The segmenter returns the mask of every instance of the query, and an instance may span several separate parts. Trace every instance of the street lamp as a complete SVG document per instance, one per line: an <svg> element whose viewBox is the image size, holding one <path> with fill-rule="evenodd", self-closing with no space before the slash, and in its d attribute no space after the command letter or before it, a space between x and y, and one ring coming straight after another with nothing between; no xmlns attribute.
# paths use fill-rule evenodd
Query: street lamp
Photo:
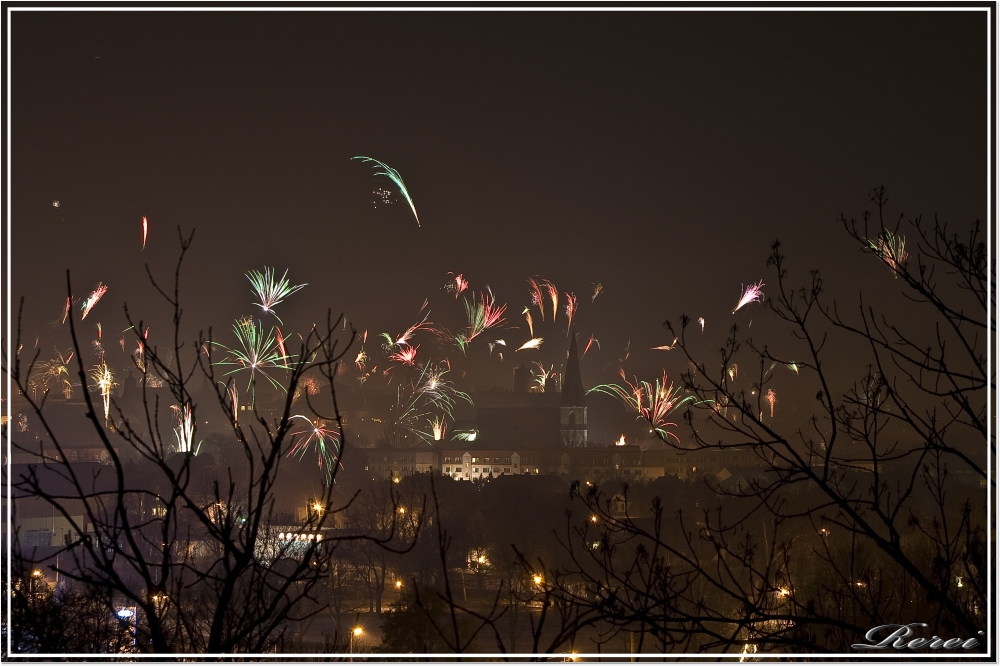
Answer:
<svg viewBox="0 0 1000 666"><path fill-rule="evenodd" d="M353 662L353 643L355 638L362 636L363 630L360 626L356 626L351 633L349 644L350 642L350 661Z"/></svg>
<svg viewBox="0 0 1000 666"><path fill-rule="evenodd" d="M136 645L136 629L135 625L136 621L136 614L133 606L119 609L116 613L116 616L127 626L131 624L132 643L133 647Z"/></svg>
<svg viewBox="0 0 1000 666"><path fill-rule="evenodd" d="M535 574L532 579L535 585L541 585L541 584L543 580L542 576L538 574Z"/></svg>
<svg viewBox="0 0 1000 666"><path fill-rule="evenodd" d="M395 583L395 588L398 590L400 590L403 584L401 580L396 580Z"/></svg>

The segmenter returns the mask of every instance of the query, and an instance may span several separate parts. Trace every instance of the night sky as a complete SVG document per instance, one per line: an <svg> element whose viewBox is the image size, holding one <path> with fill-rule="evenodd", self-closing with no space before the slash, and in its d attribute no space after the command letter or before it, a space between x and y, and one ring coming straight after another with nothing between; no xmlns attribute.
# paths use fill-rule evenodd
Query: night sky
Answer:
<svg viewBox="0 0 1000 666"><path fill-rule="evenodd" d="M593 333L602 346L583 360L584 383L612 378L627 341L632 341L626 372L651 379L665 367L673 378L686 366L676 352L649 351L672 340L660 324L683 313L707 318L703 355L709 360L733 321L778 346L788 335L769 326L758 303L732 315L743 284L774 278L765 263L773 240L782 239L796 283L820 268L831 296L853 307L860 292L877 302L897 302L899 289L887 268L852 244L836 218L861 215L873 186L887 186L890 217L937 214L962 227L987 216L987 24L985 12L415 12L16 12L11 16L12 295L26 297L24 330L27 347L39 331L47 359L65 298L65 269L71 269L76 297L104 282L110 289L83 326L102 322L114 350L123 324L122 303L151 323L151 339L168 331L168 317L144 278L143 264L168 281L177 253L176 226L197 231L181 285L190 332L213 325L216 337L230 336L233 318L254 312L246 271L272 265L308 287L279 307L289 329L305 330L329 309L345 311L360 331L399 333L413 323L425 298L431 299L431 320L460 326L463 308L441 289L450 272L465 274L476 292L490 285L514 329L497 334L515 346L529 338L520 312L529 301L526 277L543 277L579 297L578 328L583 342ZM565 314L540 330L544 349L490 359L484 341L468 351L471 385L507 384L514 362L539 359L556 363L565 352ZM423 223L419 229L404 200L375 207L373 189L386 186L355 155L373 156L400 171ZM150 220L149 244L141 251L141 218ZM797 391L791 382L777 392L791 404ZM605 290L591 305L591 284L600 282Z"/></svg>

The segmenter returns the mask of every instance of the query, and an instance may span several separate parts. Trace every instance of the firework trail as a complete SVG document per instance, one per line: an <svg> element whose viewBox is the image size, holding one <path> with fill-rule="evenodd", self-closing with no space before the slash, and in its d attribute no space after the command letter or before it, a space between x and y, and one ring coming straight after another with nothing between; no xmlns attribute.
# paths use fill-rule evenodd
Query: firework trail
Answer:
<svg viewBox="0 0 1000 666"><path fill-rule="evenodd" d="M647 421L663 440L670 436L680 444L680 439L667 429L671 427L676 427L676 423L668 421L670 415L684 405L694 401L694 396L685 394L680 387L675 388L672 382L667 386L668 379L665 370L662 375L662 379L657 379L654 384L643 381L628 382L623 369L620 373L624 386L616 384L606 384L597 386L587 392L600 392L617 398L637 414L637 418Z"/></svg>
<svg viewBox="0 0 1000 666"><path fill-rule="evenodd" d="M887 230L883 230L875 241L868 240L869 247L882 261L892 269L895 278L908 261L909 256L905 249L905 239L902 235L898 236Z"/></svg>
<svg viewBox="0 0 1000 666"><path fill-rule="evenodd" d="M525 317L529 328L529 335L534 338L533 327L533 322L529 308L525 307L522 313Z"/></svg>
<svg viewBox="0 0 1000 666"><path fill-rule="evenodd" d="M731 381L735 381L738 373L738 367L735 363L730 366L727 372Z"/></svg>
<svg viewBox="0 0 1000 666"><path fill-rule="evenodd" d="M504 347L507 345L504 339L499 339L492 342L487 343L488 348L491 356L495 347L499 346ZM502 361L502 351L500 355Z"/></svg>
<svg viewBox="0 0 1000 666"><path fill-rule="evenodd" d="M531 369L531 388L529 389L539 393L545 393L546 383L549 377L554 377L554 364L548 369L541 363L536 361L532 363L537 369Z"/></svg>
<svg viewBox="0 0 1000 666"><path fill-rule="evenodd" d="M308 285L305 284L292 286L287 279L287 268L281 279L276 280L274 268L265 267L263 272L252 270L245 275L251 284L254 293L261 302L253 304L262 308L263 312L273 314L283 325L282 321L272 309L279 304L286 298Z"/></svg>
<svg viewBox="0 0 1000 666"><path fill-rule="evenodd" d="M553 322L556 320L558 309L559 292L555 285L547 280L543 280L542 285L548 292L549 298L552 304L553 313L552 318Z"/></svg>
<svg viewBox="0 0 1000 666"><path fill-rule="evenodd" d="M179 452L184 453L188 453L193 452L194 437L196 425L190 404L186 403L182 411L177 405L171 405L178 418L178 426L174 428L174 432Z"/></svg>
<svg viewBox="0 0 1000 666"><path fill-rule="evenodd" d="M543 342L543 338L539 337L537 338L533 338L526 342L522 345L515 351L527 350L532 349L538 349Z"/></svg>
<svg viewBox="0 0 1000 666"><path fill-rule="evenodd" d="M480 299L478 303L474 300L463 299L468 322L467 331L460 336L463 340L459 345L463 347L485 331L505 323L503 315L506 310L506 305L497 305L492 291L487 287L486 293L480 293Z"/></svg>
<svg viewBox="0 0 1000 666"><path fill-rule="evenodd" d="M678 338L675 337L672 343L668 345L664 345L650 348L654 350L658 350L669 351L675 349L678 341Z"/></svg>
<svg viewBox="0 0 1000 666"><path fill-rule="evenodd" d="M534 278L528 278L527 280L530 288L529 293L532 305L538 306L543 322L544 320L544 312L543 297L541 288ZM530 323L530 314L529 316L529 325Z"/></svg>
<svg viewBox="0 0 1000 666"><path fill-rule="evenodd" d="M212 343L228 352L227 357L221 361L215 362L217 366L237 366L224 374L228 376L243 371L248 371L249 377L247 387L248 391L253 386L258 374L266 378L275 388L284 391L285 387L267 372L274 370L288 370L287 359L283 358L276 344L273 328L265 333L262 324L247 317L236 321L233 329L239 343L240 348L231 348L218 342Z"/></svg>
<svg viewBox="0 0 1000 666"><path fill-rule="evenodd" d="M67 297L61 321L62 324L65 324L68 318L71 309L72 303L72 297Z"/></svg>
<svg viewBox="0 0 1000 666"><path fill-rule="evenodd" d="M774 411L777 400L775 392L769 388L766 394L765 399L769 403L770 407L770 414L773 419L774 415Z"/></svg>
<svg viewBox="0 0 1000 666"><path fill-rule="evenodd" d="M429 423L434 441L442 441L447 431L446 421L445 416L440 415L434 417L429 420Z"/></svg>
<svg viewBox="0 0 1000 666"><path fill-rule="evenodd" d="M701 317L697 320L700 325L702 334L704 333L705 325L705 317Z"/></svg>
<svg viewBox="0 0 1000 666"><path fill-rule="evenodd" d="M83 301L81 308L82 312L81 321L85 319L86 317L97 303L105 294L108 288L103 283L99 283L97 287L91 295Z"/></svg>
<svg viewBox="0 0 1000 666"><path fill-rule="evenodd" d="M110 394L112 389L117 386L110 368L103 361L91 370L91 378L102 397L106 426L108 424L110 407Z"/></svg>
<svg viewBox="0 0 1000 666"><path fill-rule="evenodd" d="M572 321L577 307L577 298L574 293L565 293L566 302L565 309L568 320L567 329L567 336L568 336L572 325Z"/></svg>
<svg viewBox="0 0 1000 666"><path fill-rule="evenodd" d="M142 250L144 250L146 244L148 233L148 221L146 216L143 216L142 221Z"/></svg>
<svg viewBox="0 0 1000 666"><path fill-rule="evenodd" d="M763 298L763 294L761 290L764 285L764 281L760 281L757 285L753 285L746 287L744 292L738 304L734 309L732 314L735 314L740 308L753 302L762 302Z"/></svg>
<svg viewBox="0 0 1000 666"><path fill-rule="evenodd" d="M384 349L388 352L394 347L398 347L404 345L408 345L411 338L420 329L430 330L434 329L432 323L428 319L430 312L428 311L421 320L409 328L395 339L387 333L382 333L381 336L386 342ZM423 305L418 312L418 316L426 310L429 302L425 300Z"/></svg>
<svg viewBox="0 0 1000 666"><path fill-rule="evenodd" d="M591 299L593 304L599 294L603 291L603 283L597 283L593 285L593 291Z"/></svg>
<svg viewBox="0 0 1000 666"><path fill-rule="evenodd" d="M454 274L449 272L448 275L453 277L443 286L444 290L450 293L453 293L456 299L468 288L469 284L468 280L464 278L462 274Z"/></svg>
<svg viewBox="0 0 1000 666"><path fill-rule="evenodd" d="M591 334L587 344L581 356L581 358L586 356L587 353L593 344L597 345L598 350L600 350L600 344L598 340Z"/></svg>
<svg viewBox="0 0 1000 666"><path fill-rule="evenodd" d="M350 159L358 160L359 159L365 162L371 162L377 165L375 175L389 178L397 187L400 193L406 200L409 204L419 228L421 225L415 207L414 203L401 177L397 171L380 161L366 156L356 156Z"/></svg>
<svg viewBox="0 0 1000 666"><path fill-rule="evenodd" d="M284 342L284 338L282 333L279 327L275 326L274 328L276 339L276 343L281 356L283 362L287 362L287 354Z"/></svg>
<svg viewBox="0 0 1000 666"><path fill-rule="evenodd" d="M239 393L235 382L229 379L227 389L229 397L232 416L232 422L234 426L238 426L239 414Z"/></svg>
<svg viewBox="0 0 1000 666"><path fill-rule="evenodd" d="M796 362L793 361L786 366L797 375L798 375L800 367Z"/></svg>
<svg viewBox="0 0 1000 666"><path fill-rule="evenodd" d="M327 427L321 418L314 421L303 415L294 415L291 419L301 419L308 424L305 429L290 434L294 443L286 455L286 458L298 453L301 461L310 445L316 450L318 468L325 472L325 481L328 485L332 480L333 470L338 462L341 445L339 431ZM301 436L296 442L295 437Z"/></svg>

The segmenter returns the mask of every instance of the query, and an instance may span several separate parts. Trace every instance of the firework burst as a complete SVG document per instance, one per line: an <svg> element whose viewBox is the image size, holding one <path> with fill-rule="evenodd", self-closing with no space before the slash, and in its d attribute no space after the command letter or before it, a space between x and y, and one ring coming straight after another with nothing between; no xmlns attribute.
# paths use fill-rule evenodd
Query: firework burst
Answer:
<svg viewBox="0 0 1000 666"><path fill-rule="evenodd" d="M83 302L81 306L82 311L81 320L84 320L93 308L106 293L108 288L103 283L99 283L97 287Z"/></svg>
<svg viewBox="0 0 1000 666"><path fill-rule="evenodd" d="M212 343L228 352L226 358L214 364L222 366L236 366L224 374L229 375L243 371L247 371L249 375L247 390L251 389L258 375L263 376L276 388L284 391L285 387L268 373L277 370L288 370L287 359L292 357L283 357L276 342L273 327L265 333L263 324L247 317L236 321L233 329L239 344L239 348L231 348L217 342Z"/></svg>
<svg viewBox="0 0 1000 666"><path fill-rule="evenodd" d="M761 290L764 285L764 281L761 281L757 284L746 287L742 296L738 304L733 311L734 315L740 308L753 302L763 302L763 294Z"/></svg>
<svg viewBox="0 0 1000 666"><path fill-rule="evenodd" d="M868 240L869 247L874 254L893 270L894 277L898 277L898 273L902 270L910 257L905 249L905 237L896 234L884 229L875 241Z"/></svg>
<svg viewBox="0 0 1000 666"><path fill-rule="evenodd" d="M317 453L317 467L325 472L325 480L328 485L332 481L333 471L339 460L341 441L339 430L328 427L322 419L312 420L303 415L295 415L291 419L300 419L308 424L304 429L290 434L294 443L286 455L287 458L298 453L300 460L311 445Z"/></svg>
<svg viewBox="0 0 1000 666"><path fill-rule="evenodd" d="M297 285L291 285L287 278L287 268L281 279L276 279L274 269L266 266L263 272L252 270L245 275L251 284L253 292L260 302L253 304L260 307L266 313L272 314L278 319L279 323L284 323L272 309L283 301L283 300L308 285L305 284Z"/></svg>
<svg viewBox="0 0 1000 666"><path fill-rule="evenodd" d="M623 369L620 374L624 385L606 384L597 386L587 392L600 392L617 398L637 414L637 418L647 421L662 439L670 437L680 443L680 439L667 428L675 427L676 423L668 421L670 415L684 405L694 401L694 396L686 394L680 387L675 388L672 382L668 385L666 371L662 375L662 379L658 379L653 383L641 381L628 382Z"/></svg>
<svg viewBox="0 0 1000 666"><path fill-rule="evenodd" d="M456 299L460 296L459 295L468 289L469 283L462 274L457 274L449 273L450 279L443 287L446 292L453 293Z"/></svg>

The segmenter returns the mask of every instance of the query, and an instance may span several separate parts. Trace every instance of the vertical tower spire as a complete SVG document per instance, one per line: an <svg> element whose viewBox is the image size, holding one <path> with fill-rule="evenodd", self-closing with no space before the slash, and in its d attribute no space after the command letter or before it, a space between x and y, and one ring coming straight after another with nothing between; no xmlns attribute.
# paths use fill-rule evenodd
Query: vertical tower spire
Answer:
<svg viewBox="0 0 1000 666"><path fill-rule="evenodd" d="M561 407L578 406L584 406L585 393L582 381L576 339L575 327L571 335L571 339L563 377Z"/></svg>

